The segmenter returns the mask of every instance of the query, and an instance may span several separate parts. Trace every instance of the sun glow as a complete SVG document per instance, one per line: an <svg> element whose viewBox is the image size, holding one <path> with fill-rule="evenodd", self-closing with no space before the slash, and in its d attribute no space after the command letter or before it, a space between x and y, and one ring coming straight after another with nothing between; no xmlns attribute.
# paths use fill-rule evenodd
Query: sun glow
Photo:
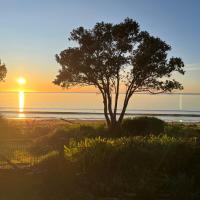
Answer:
<svg viewBox="0 0 200 200"><path fill-rule="evenodd" d="M26 79L22 77L20 77L17 79L17 83L20 85L22 85L26 84Z"/></svg>
<svg viewBox="0 0 200 200"><path fill-rule="evenodd" d="M24 93L25 92L21 91L18 93L19 103L19 118L24 118L25 116L24 112L23 114L24 110Z"/></svg>
<svg viewBox="0 0 200 200"><path fill-rule="evenodd" d="M26 79L24 77L20 77L16 79L18 80L17 81L18 85L22 86L17 90L19 91L18 94L18 109L19 113L18 117L20 118L24 118L25 117L24 110L24 102L25 96L24 91L24 87L21 87L26 84Z"/></svg>
<svg viewBox="0 0 200 200"><path fill-rule="evenodd" d="M19 93L19 112L23 112L24 110L24 93L25 92L21 91Z"/></svg>

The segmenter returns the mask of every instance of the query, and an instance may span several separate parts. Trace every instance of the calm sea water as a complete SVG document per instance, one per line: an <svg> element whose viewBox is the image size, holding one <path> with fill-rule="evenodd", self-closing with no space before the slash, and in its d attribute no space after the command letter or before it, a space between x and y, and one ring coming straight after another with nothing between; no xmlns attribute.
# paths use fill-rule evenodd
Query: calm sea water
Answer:
<svg viewBox="0 0 200 200"><path fill-rule="evenodd" d="M104 119L103 110L103 106L102 102L101 95L96 93L29 93L19 92L13 93L0 93L0 111L3 116L10 118L56 118L79 119ZM180 121L195 122L200 121L200 94L162 94L158 95L140 94L135 94L130 101L127 111L126 117L134 116L139 115L154 115L158 117L167 121ZM119 100L119 113L122 106L124 96L122 93Z"/></svg>

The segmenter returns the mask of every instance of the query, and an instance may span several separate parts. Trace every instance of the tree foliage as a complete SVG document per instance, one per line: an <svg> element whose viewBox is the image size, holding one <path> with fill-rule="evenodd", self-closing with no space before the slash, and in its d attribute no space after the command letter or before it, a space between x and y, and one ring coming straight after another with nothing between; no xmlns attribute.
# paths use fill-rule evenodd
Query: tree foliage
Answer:
<svg viewBox="0 0 200 200"><path fill-rule="evenodd" d="M7 70L5 64L1 62L1 59L0 62L0 81L3 81L5 79L7 72Z"/></svg>
<svg viewBox="0 0 200 200"><path fill-rule="evenodd" d="M115 126L121 124L130 98L136 92L149 92L153 94L163 92L170 92L174 89L183 89L182 85L177 81L172 78L173 73L177 72L184 75L184 62L179 58L172 57L169 60L167 56L171 48L168 44L157 37L151 36L147 31L141 31L138 23L132 19L126 18L124 21L118 24L106 23L102 22L97 24L91 29L85 29L83 26L73 30L69 39L77 44L75 47L70 47L60 53L56 58L61 67L54 83L62 87L67 88L77 85L81 86L90 85L95 86L100 92L102 94L104 106L104 112L107 123L110 126ZM118 118L117 116L118 108L118 101L121 90L125 91L125 96L123 106Z"/></svg>

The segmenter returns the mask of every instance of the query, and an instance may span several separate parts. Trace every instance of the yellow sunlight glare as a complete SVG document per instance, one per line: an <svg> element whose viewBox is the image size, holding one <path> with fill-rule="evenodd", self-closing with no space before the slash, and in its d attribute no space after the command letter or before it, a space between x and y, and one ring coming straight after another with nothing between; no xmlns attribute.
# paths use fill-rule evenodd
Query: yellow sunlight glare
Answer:
<svg viewBox="0 0 200 200"><path fill-rule="evenodd" d="M21 91L19 93L19 112L23 112L24 110L24 93L25 92Z"/></svg>
<svg viewBox="0 0 200 200"><path fill-rule="evenodd" d="M17 79L17 83L20 85L22 85L26 84L26 79L22 77L20 77Z"/></svg>

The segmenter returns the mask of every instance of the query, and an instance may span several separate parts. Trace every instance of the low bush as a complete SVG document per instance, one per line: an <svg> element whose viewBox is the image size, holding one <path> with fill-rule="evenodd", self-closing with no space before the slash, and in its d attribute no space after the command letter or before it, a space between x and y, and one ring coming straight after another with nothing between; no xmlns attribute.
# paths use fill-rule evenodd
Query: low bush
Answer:
<svg viewBox="0 0 200 200"><path fill-rule="evenodd" d="M129 118L124 120L122 126L122 130L125 134L132 135L151 135L149 134L159 135L159 134L164 132L164 130L165 122L157 118L153 117L139 117L135 118Z"/></svg>
<svg viewBox="0 0 200 200"><path fill-rule="evenodd" d="M80 180L84 180L83 188L85 187L97 195L106 195L123 196L124 200L127 193L146 199L152 199L159 198L159 195L170 195L169 199L178 198L173 196L176 189L173 184L181 187L181 184L188 188L179 195L180 198L184 196L191 197L193 193L197 194L200 190L198 188L200 181L200 163L198 155L200 155L200 149L196 143L196 140L192 138L190 140L181 138L175 138L164 135L162 136L135 137L112 139L100 138L100 137L92 139L87 138L79 142L72 140L69 145L65 145L65 154L66 158L71 164L71 168L76 171L76 174L79 174ZM183 181L182 183L180 177L184 177ZM176 180L179 178L179 182ZM191 180L193 185L191 186Z"/></svg>
<svg viewBox="0 0 200 200"><path fill-rule="evenodd" d="M6 119L1 116L0 117L0 140L8 139L13 138L13 137L18 138L20 134L18 133L16 129L9 121L9 120Z"/></svg>
<svg viewBox="0 0 200 200"><path fill-rule="evenodd" d="M166 124L164 133L170 136L179 137L188 137L186 138L193 137L200 137L200 127L199 129L198 125L194 124L194 125L192 124L188 125L180 123L171 123Z"/></svg>
<svg viewBox="0 0 200 200"><path fill-rule="evenodd" d="M106 129L105 124L98 124L94 125L83 123L79 125L73 125L56 129L48 134L45 135L37 138L34 141L30 148L30 151L35 154L43 154L53 150L58 150L64 146L64 144L67 144L72 138L78 140L80 140L86 137L91 138L93 138L99 136L105 136L106 134Z"/></svg>

